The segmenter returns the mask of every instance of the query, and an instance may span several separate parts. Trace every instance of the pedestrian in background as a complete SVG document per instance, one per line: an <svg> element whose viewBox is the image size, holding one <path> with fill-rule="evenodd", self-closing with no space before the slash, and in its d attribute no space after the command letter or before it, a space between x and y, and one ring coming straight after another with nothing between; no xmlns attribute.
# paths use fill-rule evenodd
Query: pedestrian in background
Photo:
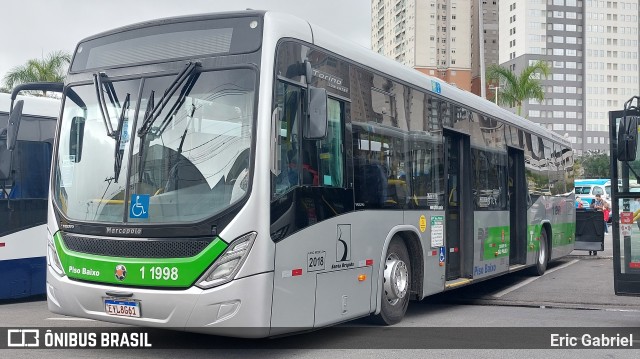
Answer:
<svg viewBox="0 0 640 359"><path fill-rule="evenodd" d="M602 208L604 219L605 233L608 233L608 224L610 216L610 208L609 203L605 200L603 200L603 210Z"/></svg>

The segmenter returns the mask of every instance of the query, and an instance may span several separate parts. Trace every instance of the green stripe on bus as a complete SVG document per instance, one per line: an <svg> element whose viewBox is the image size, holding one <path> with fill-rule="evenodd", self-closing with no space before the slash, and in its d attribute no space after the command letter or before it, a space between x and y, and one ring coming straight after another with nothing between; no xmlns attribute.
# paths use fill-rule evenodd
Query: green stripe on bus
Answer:
<svg viewBox="0 0 640 359"><path fill-rule="evenodd" d="M575 223L567 222L565 223L561 223L551 224L552 238L549 239L553 247L572 245L575 240ZM529 225L528 228L529 235L527 241L528 244L527 251L532 252L537 252L539 249L539 242L538 238L541 236L542 224L537 224L535 225ZM531 234L533 231L533 237Z"/></svg>
<svg viewBox="0 0 640 359"><path fill-rule="evenodd" d="M554 247L559 246L565 246L570 245L574 242L575 236L575 231L576 227L575 222L570 223L557 223L551 225L553 234L552 244Z"/></svg>
<svg viewBox="0 0 640 359"><path fill-rule="evenodd" d="M168 287L175 288L189 288L222 253L228 247L224 241L217 237L201 252L195 256L187 258L127 258L109 257L75 252L68 249L62 241L60 231L54 237L55 245L64 271L69 278L99 283L122 286Z"/></svg>
<svg viewBox="0 0 640 359"><path fill-rule="evenodd" d="M495 227L490 227L486 228L486 233L484 233L484 238L483 259L488 260L505 257L509 257L510 239L510 230L509 226L497 226Z"/></svg>

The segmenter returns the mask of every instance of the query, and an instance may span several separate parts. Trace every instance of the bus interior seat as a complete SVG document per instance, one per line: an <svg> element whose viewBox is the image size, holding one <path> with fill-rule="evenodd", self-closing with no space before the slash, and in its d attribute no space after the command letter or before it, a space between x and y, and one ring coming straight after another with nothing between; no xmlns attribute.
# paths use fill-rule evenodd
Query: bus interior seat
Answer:
<svg viewBox="0 0 640 359"><path fill-rule="evenodd" d="M400 208L402 208L406 202L407 195L406 184L404 180L398 179L389 179L387 183L387 198L385 202L388 205L394 206Z"/></svg>
<svg viewBox="0 0 640 359"><path fill-rule="evenodd" d="M375 208L382 208L387 198L387 186L388 188L386 172L381 164L364 164L362 165L356 166L356 197L358 202L362 202L368 206Z"/></svg>
<svg viewBox="0 0 640 359"><path fill-rule="evenodd" d="M308 150L303 151L303 158L302 175L303 185L308 185L319 186L319 176L318 172L315 168L314 164L311 161L311 157Z"/></svg>

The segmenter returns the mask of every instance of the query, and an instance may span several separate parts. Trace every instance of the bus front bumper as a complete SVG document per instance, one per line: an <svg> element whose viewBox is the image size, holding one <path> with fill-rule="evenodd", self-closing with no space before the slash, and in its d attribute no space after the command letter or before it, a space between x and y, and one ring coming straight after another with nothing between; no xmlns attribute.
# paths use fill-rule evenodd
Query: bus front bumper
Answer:
<svg viewBox="0 0 640 359"><path fill-rule="evenodd" d="M70 280L67 276L61 277L47 265L47 295L48 309L54 313L122 324L163 328L241 337L265 337L269 335L273 281L273 272L263 273L234 280L221 286L205 290L196 287L180 290L117 287ZM105 298L113 297L113 292L126 292L134 295L123 299L140 301L140 317L124 317L107 314L105 310Z"/></svg>

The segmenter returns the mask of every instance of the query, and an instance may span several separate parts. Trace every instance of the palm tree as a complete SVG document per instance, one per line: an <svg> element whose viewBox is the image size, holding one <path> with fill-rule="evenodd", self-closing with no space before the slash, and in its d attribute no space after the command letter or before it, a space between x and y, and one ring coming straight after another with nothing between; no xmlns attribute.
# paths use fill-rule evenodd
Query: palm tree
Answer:
<svg viewBox="0 0 640 359"><path fill-rule="evenodd" d="M45 59L34 59L28 60L26 64L12 68L4 77L4 87L10 89L19 84L33 82L64 82L66 66L71 62L71 55L62 51L51 52ZM44 95L47 95L46 91L43 91Z"/></svg>
<svg viewBox="0 0 640 359"><path fill-rule="evenodd" d="M518 76L510 70L497 65L491 65L487 71L487 80L499 83L501 90L498 99L499 104L517 108L517 113L520 117L523 102L529 99L534 99L540 102L544 100L544 91L540 81L540 75L547 77L551 72L549 65L543 61L537 61L537 62L524 68Z"/></svg>

